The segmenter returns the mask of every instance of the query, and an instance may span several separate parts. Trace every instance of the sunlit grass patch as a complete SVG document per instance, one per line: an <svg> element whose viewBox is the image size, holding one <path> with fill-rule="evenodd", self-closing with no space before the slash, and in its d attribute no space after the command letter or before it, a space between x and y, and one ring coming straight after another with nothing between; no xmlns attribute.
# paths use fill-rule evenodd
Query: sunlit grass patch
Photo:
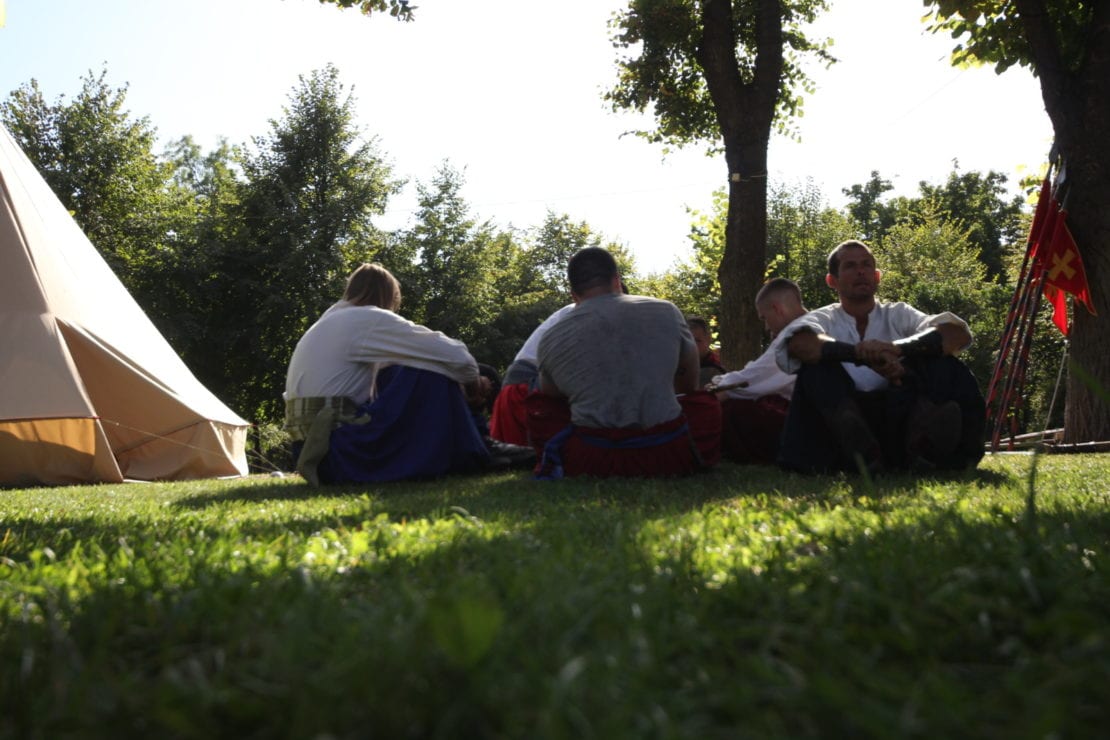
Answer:
<svg viewBox="0 0 1110 740"><path fill-rule="evenodd" d="M1040 457L1007 456L996 456L974 472L949 478L794 476L770 468L723 466L712 474L677 480L534 482L521 472L375 486L315 489L294 478L0 491L0 735L15 737L74 735L241 736L489 735L511 737L794 737L839 735L924 736L1092 736L1110 720L1102 695L1110 662L1110 586L1104 564L1110 544L1109 456Z"/></svg>

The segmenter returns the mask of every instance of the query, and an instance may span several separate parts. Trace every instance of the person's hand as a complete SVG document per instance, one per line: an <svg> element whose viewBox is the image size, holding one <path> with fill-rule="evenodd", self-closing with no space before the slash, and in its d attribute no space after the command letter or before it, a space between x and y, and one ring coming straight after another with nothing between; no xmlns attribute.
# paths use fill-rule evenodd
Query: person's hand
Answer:
<svg viewBox="0 0 1110 740"><path fill-rule="evenodd" d="M858 343L855 348L857 361L872 366L884 364L891 358L897 359L900 353L897 347L891 342L879 340L865 340Z"/></svg>
<svg viewBox="0 0 1110 740"><path fill-rule="evenodd" d="M480 376L475 380L464 385L464 390L468 405L475 408L480 407L487 402L491 393L492 387L490 379L484 376Z"/></svg>
<svg viewBox="0 0 1110 740"><path fill-rule="evenodd" d="M898 355L891 353L882 353L876 361L869 365L874 371L885 378L893 385L900 385L902 377L906 374L906 369Z"/></svg>
<svg viewBox="0 0 1110 740"><path fill-rule="evenodd" d="M905 374L906 370L900 359L900 353L898 349L893 343L879 340L865 340L856 345L857 358L865 362L865 364L877 373L885 378L893 385L900 385L901 379Z"/></svg>

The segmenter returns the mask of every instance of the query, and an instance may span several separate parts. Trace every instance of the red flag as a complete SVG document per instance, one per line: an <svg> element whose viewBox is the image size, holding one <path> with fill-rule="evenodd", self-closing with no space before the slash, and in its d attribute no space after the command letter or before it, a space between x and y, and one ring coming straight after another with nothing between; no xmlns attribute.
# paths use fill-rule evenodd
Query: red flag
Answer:
<svg viewBox="0 0 1110 740"><path fill-rule="evenodd" d="M1045 271L1044 296L1053 306L1053 321L1064 335L1068 335L1068 325L1066 309L1066 293L1070 293L1079 301L1083 303L1091 314L1096 313L1092 303L1084 267L1078 248L1066 224L1067 211L1060 209L1056 215L1051 226L1051 232L1040 251L1042 264Z"/></svg>
<svg viewBox="0 0 1110 740"><path fill-rule="evenodd" d="M1043 287L1043 294L1045 298L1052 306L1053 311L1052 318L1053 322L1065 337L1069 334L1069 325L1067 311L1066 294L1062 291L1047 283Z"/></svg>
<svg viewBox="0 0 1110 740"><path fill-rule="evenodd" d="M1040 260L1040 246L1043 240L1046 222L1052 217L1056 209L1054 200L1051 194L1051 184L1050 179L1046 174L1035 208L1029 236L1030 253L1034 260Z"/></svg>

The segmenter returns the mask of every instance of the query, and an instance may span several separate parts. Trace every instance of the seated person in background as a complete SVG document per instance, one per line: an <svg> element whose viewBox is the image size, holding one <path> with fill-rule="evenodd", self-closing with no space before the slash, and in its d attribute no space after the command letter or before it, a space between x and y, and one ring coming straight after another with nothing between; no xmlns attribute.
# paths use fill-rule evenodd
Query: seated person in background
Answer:
<svg viewBox="0 0 1110 740"><path fill-rule="evenodd" d="M540 339L575 306L571 303L554 312L535 329L525 342L506 371L500 391L496 396L489 422L490 436L503 442L518 445L528 445L524 399L538 387L537 355Z"/></svg>
<svg viewBox="0 0 1110 740"><path fill-rule="evenodd" d="M739 463L775 464L778 454L780 440L796 376L781 371L776 361L778 338L785 327L806 312L798 285L787 278L773 278L764 285L757 294L755 302L757 313L773 341L760 356L745 365L743 369L714 376L710 389L719 387L718 396L722 404L722 455L728 460Z"/></svg>
<svg viewBox="0 0 1110 740"><path fill-rule="evenodd" d="M699 378L698 382L699 388L703 388L710 383L714 376L726 372L726 368L721 364L719 354L710 348L712 339L708 322L704 318L694 316L686 318L687 324L695 343L699 358Z"/></svg>
<svg viewBox="0 0 1110 740"><path fill-rule="evenodd" d="M400 285L389 271L378 264L363 264L349 277L343 299L328 309L297 342L287 373L285 426L292 436L297 469L311 484L384 481L483 469L491 464L491 454L477 427L472 409L479 408L490 395L490 384L463 343L396 315L401 299Z"/></svg>
<svg viewBox="0 0 1110 740"><path fill-rule="evenodd" d="M616 262L606 250L591 247L578 251L568 263L568 277L576 308L569 312L540 339L538 350L541 391L526 398L528 435L541 459L536 471L538 479L587 474L601 476L657 476L689 473L719 461L720 409L715 395L697 390L698 360L695 346L682 313L670 302L642 296L624 295Z"/></svg>
<svg viewBox="0 0 1110 740"><path fill-rule="evenodd" d="M797 376L780 449L779 464L788 469L808 472L869 470L873 472L886 468L923 470L973 468L984 455L985 403L972 373L954 356L973 341L965 321L948 312L929 316L906 303L881 303L875 299L881 276L870 249L861 241L851 240L839 244L829 255L826 281L841 301L808 313L785 328L777 348L778 365Z"/></svg>
<svg viewBox="0 0 1110 740"><path fill-rule="evenodd" d="M488 386L484 396L469 405L480 433L485 437L490 437L490 421L496 400L500 393L502 386L502 379L494 367L485 363L478 363L479 375Z"/></svg>

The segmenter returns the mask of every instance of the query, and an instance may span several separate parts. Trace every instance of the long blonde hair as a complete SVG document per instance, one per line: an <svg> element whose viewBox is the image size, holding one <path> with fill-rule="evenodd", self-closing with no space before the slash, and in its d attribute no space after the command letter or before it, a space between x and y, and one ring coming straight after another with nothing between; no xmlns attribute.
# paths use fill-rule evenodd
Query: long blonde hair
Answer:
<svg viewBox="0 0 1110 740"><path fill-rule="evenodd" d="M399 282L385 267L378 263L362 263L348 278L343 298L347 302L360 306L374 306L396 312L401 305L401 291Z"/></svg>

